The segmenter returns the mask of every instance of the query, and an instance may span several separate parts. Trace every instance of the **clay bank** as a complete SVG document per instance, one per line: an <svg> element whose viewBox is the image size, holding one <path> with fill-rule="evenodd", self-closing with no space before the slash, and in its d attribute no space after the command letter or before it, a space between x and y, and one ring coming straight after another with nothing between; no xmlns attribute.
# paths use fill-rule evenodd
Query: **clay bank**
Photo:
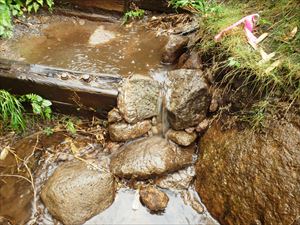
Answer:
<svg viewBox="0 0 300 225"><path fill-rule="evenodd" d="M259 132L237 120L231 111L246 103L244 96L248 94L247 90L237 99L234 94L225 92L230 85L219 83L220 71L213 71L209 59L198 51L201 35L198 16L185 12L174 14L165 1L157 1L156 7L146 1L136 1L137 6L149 10L143 20L124 24L119 14L132 4L126 1L113 1L109 4L104 1L72 1L68 4L59 4L53 14L46 12L24 18L15 28L15 37L10 40L0 41L0 87L21 94L31 89L53 101L53 109L59 112L56 117L66 121L64 114L76 114L75 132L70 132L70 128L54 122L39 125L21 137L11 133L3 133L0 140L0 224L63 224L67 225L94 224L138 224L265 225L297 225L300 221L300 125L299 114L293 109L287 113L268 117L264 126ZM50 133L44 131L53 126Z"/></svg>

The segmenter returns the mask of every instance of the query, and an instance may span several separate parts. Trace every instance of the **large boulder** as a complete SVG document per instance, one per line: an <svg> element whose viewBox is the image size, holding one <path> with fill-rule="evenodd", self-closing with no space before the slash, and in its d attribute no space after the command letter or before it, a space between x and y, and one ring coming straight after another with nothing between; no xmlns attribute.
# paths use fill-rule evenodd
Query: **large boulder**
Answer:
<svg viewBox="0 0 300 225"><path fill-rule="evenodd" d="M188 128L197 125L206 117L209 106L210 105L211 97L209 93L208 86L200 70L178 69L180 70L176 70L168 72L167 81L166 80L167 91L166 98L167 102L168 118L170 124L172 128L176 130L180 130Z"/></svg>
<svg viewBox="0 0 300 225"><path fill-rule="evenodd" d="M144 120L146 121L138 122L135 124L130 124L123 122L116 123L112 124L110 124L108 128L111 140L114 141L120 142L125 141L139 137L140 137L147 133L152 128L151 121L149 120Z"/></svg>
<svg viewBox="0 0 300 225"><path fill-rule="evenodd" d="M109 172L108 163L109 163L107 159L103 159L101 163L95 164L100 169L96 169L81 161L76 161L63 164L57 168L53 174L46 183L41 192L41 197L49 212L57 219L66 225L76 225L82 224L89 219L106 209L113 203L115 195L115 184L113 175Z"/></svg>
<svg viewBox="0 0 300 225"><path fill-rule="evenodd" d="M184 36L178 35L171 35L169 38L168 42L165 47L162 55L162 59L161 60L163 64L174 64L178 59L185 51L188 43L189 42L189 38Z"/></svg>
<svg viewBox="0 0 300 225"><path fill-rule="evenodd" d="M129 78L124 81L119 89L118 102L118 107L126 122L131 123L135 123L154 116L158 115L158 102L160 91L160 86L158 82L154 80L149 77L139 75L135 75Z"/></svg>
<svg viewBox="0 0 300 225"><path fill-rule="evenodd" d="M294 118L288 122L283 120L269 122L268 126L263 133L255 133L250 130L239 131L236 129L230 129L222 132L220 124L214 123L201 140L200 148L201 150L201 155L197 164L196 172L197 176L196 184L197 190L207 208L212 214L217 219L223 224L234 225L258 224L273 225L286 225L293 224L299 218L300 212L300 120Z"/></svg>
<svg viewBox="0 0 300 225"><path fill-rule="evenodd" d="M118 153L112 156L110 165L112 173L120 177L127 178L147 179L157 175L161 175L170 172L179 170L193 163L194 145L187 149L182 149L174 145L169 144L166 140L161 137L157 136L153 136L153 137L141 139L134 142L128 144L120 148Z"/></svg>

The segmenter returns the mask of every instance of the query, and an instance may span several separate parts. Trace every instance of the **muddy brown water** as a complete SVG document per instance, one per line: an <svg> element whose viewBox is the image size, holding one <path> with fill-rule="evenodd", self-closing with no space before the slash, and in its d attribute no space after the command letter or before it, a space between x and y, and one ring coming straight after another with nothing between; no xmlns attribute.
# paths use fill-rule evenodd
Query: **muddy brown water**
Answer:
<svg viewBox="0 0 300 225"><path fill-rule="evenodd" d="M28 63L39 64L86 72L116 74L126 76L136 73L146 75L152 70L160 68L160 59L163 47L168 39L162 36L157 36L155 32L147 29L140 25L122 25L121 23L95 22L83 20L71 20L69 21L55 22L41 29L41 35L26 35L12 43L12 50Z"/></svg>

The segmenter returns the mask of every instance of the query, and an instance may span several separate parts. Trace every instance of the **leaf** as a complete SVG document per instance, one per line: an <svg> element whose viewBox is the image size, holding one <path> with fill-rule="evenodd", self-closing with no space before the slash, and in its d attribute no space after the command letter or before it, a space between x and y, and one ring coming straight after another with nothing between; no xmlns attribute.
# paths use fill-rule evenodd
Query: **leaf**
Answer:
<svg viewBox="0 0 300 225"><path fill-rule="evenodd" d="M43 0L35 0L42 6L43 6Z"/></svg>
<svg viewBox="0 0 300 225"><path fill-rule="evenodd" d="M40 7L41 6L37 3L35 2L34 1L33 6L35 13L37 12Z"/></svg>
<svg viewBox="0 0 300 225"><path fill-rule="evenodd" d="M29 5L27 8L28 12L30 13L32 11L33 7L33 5Z"/></svg>
<svg viewBox="0 0 300 225"><path fill-rule="evenodd" d="M26 4L25 2L26 6L27 6L33 2L33 0L26 0Z"/></svg>
<svg viewBox="0 0 300 225"><path fill-rule="evenodd" d="M5 160L5 159L7 156L9 152L10 148L11 147L7 146L1 151L0 156L0 160Z"/></svg>
<svg viewBox="0 0 300 225"><path fill-rule="evenodd" d="M48 7L51 9L54 4L53 0L46 0Z"/></svg>
<svg viewBox="0 0 300 225"><path fill-rule="evenodd" d="M38 104L34 102L30 105L32 105L33 113L36 114L40 115L42 112L42 107Z"/></svg>
<svg viewBox="0 0 300 225"><path fill-rule="evenodd" d="M42 106L45 107L50 107L52 105L51 101L47 100L43 100L42 102Z"/></svg>

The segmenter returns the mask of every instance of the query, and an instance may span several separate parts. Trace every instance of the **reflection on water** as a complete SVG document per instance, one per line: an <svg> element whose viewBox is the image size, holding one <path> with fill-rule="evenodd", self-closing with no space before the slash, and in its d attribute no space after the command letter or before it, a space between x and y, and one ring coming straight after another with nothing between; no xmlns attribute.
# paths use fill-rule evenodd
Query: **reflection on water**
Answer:
<svg viewBox="0 0 300 225"><path fill-rule="evenodd" d="M217 224L210 216L205 213L203 214L199 214L189 206L185 205L179 193L174 192L170 191L166 191L170 200L166 209L164 213L160 214L151 214L146 207L142 206L141 201L135 201L135 190L128 189L120 189L113 204L106 210L85 223L84 225L94 225L111 224L109 225L118 224L170 224L174 225L176 224L180 225L187 224L210 225L215 225ZM137 204L134 208L133 204Z"/></svg>
<svg viewBox="0 0 300 225"><path fill-rule="evenodd" d="M81 71L117 74L125 76L133 73L148 74L151 69L157 69L160 65L160 60L162 49L166 42L166 37L157 37L153 31L147 30L137 25L136 26L126 27L120 24L105 23L86 21L84 25L72 22L61 22L50 25L43 31L43 35L30 37L26 36L19 40L14 47L28 63L41 64Z"/></svg>

